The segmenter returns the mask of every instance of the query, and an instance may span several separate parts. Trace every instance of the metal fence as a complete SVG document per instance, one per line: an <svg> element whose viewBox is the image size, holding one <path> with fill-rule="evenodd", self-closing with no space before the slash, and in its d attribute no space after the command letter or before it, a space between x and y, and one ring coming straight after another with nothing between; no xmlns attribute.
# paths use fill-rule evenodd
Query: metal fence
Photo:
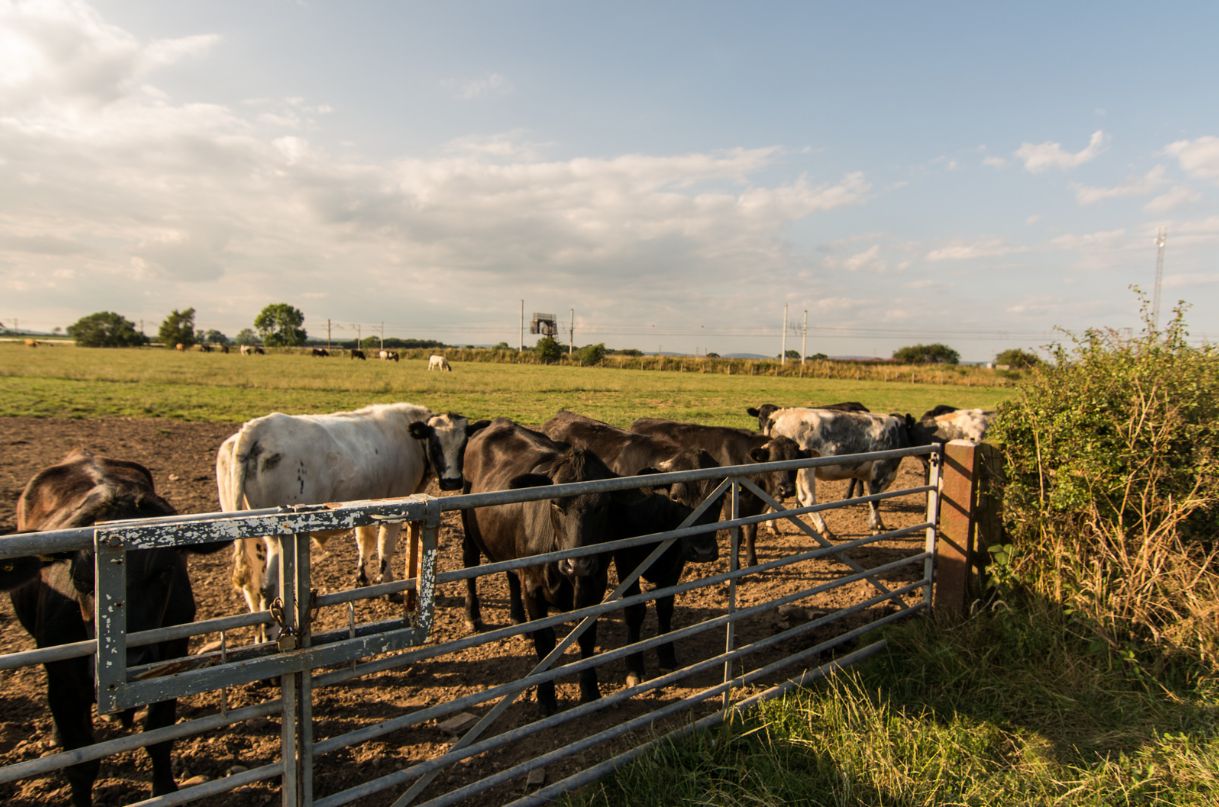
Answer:
<svg viewBox="0 0 1219 807"><path fill-rule="evenodd" d="M930 463L926 485L793 509L771 499L752 479L768 472L832 465L843 460L829 457L437 498L421 495L398 499L108 523L87 529L8 536L0 539L0 560L92 548L96 550L96 639L0 656L0 670L95 654L98 712L111 713L164 700L220 691L220 708L210 715L0 767L0 784L58 772L68 766L168 740L203 735L259 718L280 717L279 761L203 782L140 804L171 805L222 794L255 782L279 779L283 804L330 806L377 798L399 805L472 803L476 796L546 766L557 766L563 778L527 792L515 804L540 803L606 774L661 739L721 722L737 708L751 705L876 652L883 642L860 643L868 632L931 607L942 448L924 446L855 456L853 462L920 455ZM715 492L676 530L465 569L438 570L440 518L448 511L709 479L719 480ZM128 634L124 627L127 551L265 536L278 536L283 551L278 580L280 596L268 610ZM647 545L654 548L599 604L448 641L428 643L437 612L437 586L573 557ZM575 621L575 625L528 674L321 739L331 715L314 715L315 691ZM723 635L723 651L551 715L490 733L520 695L538 684L623 660L625 656L712 632ZM388 521L409 524L406 579L355 589L319 594L313 583L310 534ZM314 787L319 758L372 740L475 711L478 717L444 752L323 795ZM702 588L723 594L719 612L665 633L556 667L564 652L597 619L668 594L680 595ZM814 512L913 495L925 496L925 518L917 524L852 540L829 542L799 517ZM727 569L699 576L693 565L676 585L626 597L625 591L675 540L708 530L728 535ZM741 527L776 520L795 525L813 547L744 568L737 565ZM764 585L770 575L826 558L846 564L847 572L747 606L739 602L740 585ZM738 630L791 605L862 581L870 587L870 594L848 606L800 615L780 631L752 631L746 642ZM128 667L127 649L174 638L217 635L220 639L185 659ZM866 568L851 555L873 543L916 535L915 551ZM401 613L393 619L356 623L354 601L405 592ZM254 705L229 710L224 693L240 684L275 679L274 696ZM588 728L583 735L534 754L519 751L560 725ZM516 755L487 775L472 775L462 762L508 749ZM276 624L278 640L234 645L229 638L234 631ZM346 628L315 632L315 614L326 608L347 609ZM759 515L741 516L738 503L744 490L762 499L769 509ZM674 688L690 690L654 708L639 705L642 697ZM719 521L694 524L702 511L729 501ZM456 784L433 780L459 768Z"/></svg>

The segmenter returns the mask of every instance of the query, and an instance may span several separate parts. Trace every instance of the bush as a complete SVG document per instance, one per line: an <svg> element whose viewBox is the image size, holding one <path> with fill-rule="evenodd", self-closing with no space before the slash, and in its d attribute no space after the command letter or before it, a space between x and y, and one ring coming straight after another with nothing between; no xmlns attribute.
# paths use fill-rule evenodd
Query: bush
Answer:
<svg viewBox="0 0 1219 807"><path fill-rule="evenodd" d="M582 366L592 366L601 364L606 355L606 349L603 343L594 344L582 347L577 353L577 359Z"/></svg>
<svg viewBox="0 0 1219 807"><path fill-rule="evenodd" d="M940 343L926 345L919 344L900 348L893 353L892 357L896 362L911 364L950 364L955 365L959 363L959 353L950 347Z"/></svg>
<svg viewBox="0 0 1219 807"><path fill-rule="evenodd" d="M1011 348L1003 351L996 355L994 364L1014 369L1026 369L1034 367L1040 364L1041 360L1035 353L1017 348Z"/></svg>
<svg viewBox="0 0 1219 807"><path fill-rule="evenodd" d="M558 363L562 357L562 346L553 338L548 336L544 336L538 340L534 350L538 356L542 364L551 364Z"/></svg>
<svg viewBox="0 0 1219 807"><path fill-rule="evenodd" d="M178 343L190 348L196 342L195 327L195 308L189 308L180 311L175 309L164 320L159 327L158 336L159 341L167 348L174 349Z"/></svg>
<svg viewBox="0 0 1219 807"><path fill-rule="evenodd" d="M1001 549L1010 578L1087 619L1107 642L1118 646L1134 638L1175 654L1184 653L1212 668L1219 664L1219 621L1214 610L1219 594L1216 536L1219 531L1219 353L1212 347L1190 347L1181 309L1161 332L1149 318L1144 299L1144 330L1136 337L1124 337L1114 330L1090 330L1072 340L1072 347L1054 346L1052 359L1022 383L1017 399L1001 405L992 436L1002 446L1008 479L1004 495L1004 524L1012 544Z"/></svg>

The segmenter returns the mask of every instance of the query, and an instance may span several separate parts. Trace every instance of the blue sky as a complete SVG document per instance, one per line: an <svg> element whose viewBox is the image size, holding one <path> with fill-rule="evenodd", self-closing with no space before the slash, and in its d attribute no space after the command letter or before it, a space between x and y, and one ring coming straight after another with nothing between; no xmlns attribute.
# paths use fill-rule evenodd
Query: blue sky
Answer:
<svg viewBox="0 0 1219 807"><path fill-rule="evenodd" d="M1214 340L1219 304L1219 107L1214 100L1216 5L1064 4L630 3L0 2L0 319L48 329L104 307L155 326L170 309L194 306L200 326L236 333L268 302L287 301L303 309L309 332L350 336L384 322L386 333L465 343L517 342L520 308L575 315L576 341L652 350L778 352L784 303L795 325L809 311L809 352L880 356L911 342L946 341L970 360L986 360L1005 347L1042 345L1062 328L1137 326L1137 303L1129 284L1153 286L1156 228L1168 228L1164 309L1185 298L1196 337Z"/></svg>

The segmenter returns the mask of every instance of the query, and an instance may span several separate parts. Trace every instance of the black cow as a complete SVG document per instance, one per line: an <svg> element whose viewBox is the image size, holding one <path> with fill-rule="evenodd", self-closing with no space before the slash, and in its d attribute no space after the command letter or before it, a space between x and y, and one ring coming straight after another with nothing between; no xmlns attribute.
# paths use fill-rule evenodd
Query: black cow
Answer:
<svg viewBox="0 0 1219 807"><path fill-rule="evenodd" d="M665 438L628 432L597 420L563 410L542 426L542 431L551 439L594 451L617 475L632 476L644 473L692 470L717 467L718 463L705 451L687 449ZM717 559L718 551L714 531L676 541L645 570L642 577L658 588L670 587L677 583L688 559L694 562L711 562ZM700 483L677 483L666 487L669 497L693 510L714 490L716 480L710 479ZM650 544L618 550L614 555L615 565L620 579L630 574L650 553L655 546ZM629 645L639 641L646 611L644 603L626 608L624 615ZM658 635L670 632L675 598L670 595L656 599ZM627 686L633 686L644 679L643 654L634 654L627 659ZM656 648L661 669L674 669L678 666L672 643ZM697 523L707 524L716 520L718 509L709 506ZM623 594L628 597L639 593L640 586L637 580Z"/></svg>
<svg viewBox="0 0 1219 807"><path fill-rule="evenodd" d="M467 510L462 512L465 535L463 551L466 568L478 565L480 552L495 562L548 552L595 545L608 540L670 529L691 513L689 509L659 495L630 490L607 494L592 494ZM593 452L550 440L544 435L501 417L469 439L465 457L466 491L475 493L616 477ZM606 588L607 568L603 556L589 555L520 569L508 574L512 621L544 619L551 605L563 611L599 603ZM482 626L475 579L467 580L466 622L476 629ZM555 646L555 632L550 627L532 631L537 658L544 658ZM599 698L596 669L580 672L581 701ZM550 714L557 710L553 681L538 685L537 697L543 713ZM591 657L596 647L595 623L578 638L582 658Z"/></svg>
<svg viewBox="0 0 1219 807"><path fill-rule="evenodd" d="M329 351L323 348L313 348L311 351L311 355L314 357L327 357L330 355Z"/></svg>
<svg viewBox="0 0 1219 807"><path fill-rule="evenodd" d="M366 360L366 356L363 350L357 349L352 349L350 353L350 358L353 359Z"/></svg>
<svg viewBox="0 0 1219 807"><path fill-rule="evenodd" d="M795 442L784 437L772 438L741 429L684 423L661 419L646 418L635 421L630 427L632 432L664 437L688 448L705 450L722 466L798 459L809 455L800 450ZM760 486L778 502L795 494L795 471L765 473ZM750 516L762 513L765 508L764 501L743 489L739 501L739 515ZM748 565L756 565L756 523L742 527L746 545ZM731 506L726 499L725 508Z"/></svg>
<svg viewBox="0 0 1219 807"><path fill-rule="evenodd" d="M112 520L174 515L176 510L156 493L150 472L140 464L75 451L59 464L40 471L26 486L17 504L17 527L20 532L75 528ZM23 558L3 563L0 587L9 591L16 616L41 648L80 641L93 637L94 553L90 548L52 559ZM195 605L183 552L172 548L126 552L127 594L125 611L129 633L193 621ZM48 700L61 746L69 750L94 743L91 709L94 695L92 657L80 657L46 664ZM156 796L177 790L171 767L171 741L146 747L153 768L152 791ZM130 649L126 660L129 666L185 656L189 640L184 638ZM100 766L96 760L66 768L75 806L91 805L91 791ZM144 727L148 731L175 723L176 701L169 700L149 705ZM224 543L190 547L192 551L211 552L224 547ZM122 714L124 725L131 726L133 710Z"/></svg>

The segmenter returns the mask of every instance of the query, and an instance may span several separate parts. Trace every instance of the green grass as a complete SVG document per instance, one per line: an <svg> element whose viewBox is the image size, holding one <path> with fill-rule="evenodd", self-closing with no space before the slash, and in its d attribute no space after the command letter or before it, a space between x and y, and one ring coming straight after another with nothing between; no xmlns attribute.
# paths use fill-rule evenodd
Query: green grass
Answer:
<svg viewBox="0 0 1219 807"><path fill-rule="evenodd" d="M155 417L210 421L237 421L276 411L294 413L351 410L374 402L409 401L474 417L506 416L528 423L541 423L563 406L622 426L643 415L747 427L757 424L743 410L764 401L794 405L859 400L875 411L911 412L916 416L940 402L963 407L992 406L1014 394L1011 388L755 376L737 376L646 370L476 363L458 363L453 373L426 372L426 362L405 360L397 364L280 354L250 357L231 354L180 353L161 349L106 350L59 346L30 349L17 344L0 344L0 416Z"/></svg>
<svg viewBox="0 0 1219 807"><path fill-rule="evenodd" d="M1173 691L1148 680L1140 670L1073 634L1068 619L1036 610L987 612L951 630L926 620L889 632L890 645L878 658L819 685L767 704L723 729L670 742L570 801L582 805L771 805L1213 805L1219 802L1219 702L1213 683L1196 690Z"/></svg>

